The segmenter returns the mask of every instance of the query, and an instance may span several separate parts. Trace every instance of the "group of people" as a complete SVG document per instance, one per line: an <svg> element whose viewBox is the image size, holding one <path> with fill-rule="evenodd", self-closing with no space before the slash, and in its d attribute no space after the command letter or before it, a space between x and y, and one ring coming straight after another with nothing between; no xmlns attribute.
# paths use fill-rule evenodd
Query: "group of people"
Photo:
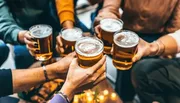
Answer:
<svg viewBox="0 0 180 103"><path fill-rule="evenodd" d="M154 101L161 103L169 103L172 96L180 97L180 58L174 56L180 51L180 0L105 0L88 0L92 5L97 4L99 5L96 11L91 16L93 23L96 24L95 27L92 27L99 36L99 29L94 29L99 27L99 21L105 18L121 19L124 23L123 29L136 32L139 36L141 38L137 47L139 52L131 59L134 63L133 67L127 71L117 71L118 73L116 84L116 91L120 96L124 102L131 103L136 93L142 102L140 103L151 103ZM32 25L39 24L47 24L53 27L54 56L64 51L63 45L61 41L61 38L58 34L61 28L72 28L75 26L81 28L84 32L89 31L77 17L75 9L74 10L77 0L0 0L0 39L6 43L9 43L15 45L15 59L17 68L26 68L34 62L33 58L34 48L36 44L33 39L29 34L28 30ZM92 83L95 85L104 79L105 75L100 75L105 73L105 68L101 68L105 63L105 56L95 65L87 69L81 69L78 65L75 53L71 53L57 62L46 66L46 71L48 79L52 80L57 78L64 79L66 78L65 82L58 95L54 96L51 101L53 103L65 103L72 99L73 95L79 90L90 88L87 84ZM10 70L0 70L0 82L4 84L0 84L0 96L3 96L29 89L31 87L47 81L44 75L43 67L33 69ZM7 56L8 49L4 44L0 44L0 66ZM25 59L28 64L24 65L20 65ZM122 15L119 11L120 7L123 11Z"/></svg>

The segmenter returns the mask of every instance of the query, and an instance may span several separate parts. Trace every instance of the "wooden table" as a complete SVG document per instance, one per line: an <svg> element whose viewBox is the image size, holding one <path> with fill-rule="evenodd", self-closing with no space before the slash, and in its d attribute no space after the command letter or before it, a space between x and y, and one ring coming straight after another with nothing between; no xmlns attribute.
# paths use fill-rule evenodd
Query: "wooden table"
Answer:
<svg viewBox="0 0 180 103"><path fill-rule="evenodd" d="M85 93L81 94L75 96L74 99L73 103L123 103L119 96L116 94L114 90L110 84L107 80L105 80L103 81L97 85L98 86L93 87L93 89L85 91Z"/></svg>

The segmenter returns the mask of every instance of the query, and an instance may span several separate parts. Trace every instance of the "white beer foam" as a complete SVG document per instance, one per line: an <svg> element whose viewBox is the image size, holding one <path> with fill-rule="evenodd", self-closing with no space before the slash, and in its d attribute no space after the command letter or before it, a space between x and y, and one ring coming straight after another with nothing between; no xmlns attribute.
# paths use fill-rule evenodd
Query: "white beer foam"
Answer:
<svg viewBox="0 0 180 103"><path fill-rule="evenodd" d="M78 41L77 41L75 45L75 49L77 53L83 56L88 57L96 56L103 52L103 43L96 39L89 37L84 37L82 38Z"/></svg>
<svg viewBox="0 0 180 103"><path fill-rule="evenodd" d="M32 36L36 38L42 38L47 37L52 34L52 30L51 26L43 24L39 24L41 25L36 25L31 27L29 30Z"/></svg>
<svg viewBox="0 0 180 103"><path fill-rule="evenodd" d="M120 31L123 27L123 22L121 22L115 19L113 19L107 18L109 19L104 19L100 21L100 27L104 30L110 32L115 32Z"/></svg>
<svg viewBox="0 0 180 103"><path fill-rule="evenodd" d="M74 29L67 29L63 30L61 36L62 34L62 38L68 41L75 41L82 37L82 33L83 33L81 29L77 28L72 28Z"/></svg>
<svg viewBox="0 0 180 103"><path fill-rule="evenodd" d="M139 38L137 34L133 32L125 30L119 33L115 34L114 39L114 43L119 46L125 48L130 48L136 46L139 42Z"/></svg>

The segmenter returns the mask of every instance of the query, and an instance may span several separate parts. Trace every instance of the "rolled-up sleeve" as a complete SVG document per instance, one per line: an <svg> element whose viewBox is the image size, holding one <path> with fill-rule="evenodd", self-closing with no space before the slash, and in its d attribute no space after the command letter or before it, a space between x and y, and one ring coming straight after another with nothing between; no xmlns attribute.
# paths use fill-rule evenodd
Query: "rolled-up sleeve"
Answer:
<svg viewBox="0 0 180 103"><path fill-rule="evenodd" d="M72 22L76 21L74 19L74 2L73 1L75 0L56 0L56 3L57 13L59 17L61 25L64 21L70 20L68 21L74 21Z"/></svg>
<svg viewBox="0 0 180 103"><path fill-rule="evenodd" d="M1 70L0 71L0 85L1 83L0 88L0 97L12 94L13 92L12 77L12 73L10 69L7 70L3 69Z"/></svg>
<svg viewBox="0 0 180 103"><path fill-rule="evenodd" d="M19 44L17 39L19 31L23 29L19 27L16 23L16 22L13 17L11 12L10 11L8 6L7 5L6 1L4 0L0 0L0 38L1 38L7 43L15 44Z"/></svg>
<svg viewBox="0 0 180 103"><path fill-rule="evenodd" d="M172 36L176 41L178 46L178 51L176 52L180 53L180 30L177 31L168 35Z"/></svg>

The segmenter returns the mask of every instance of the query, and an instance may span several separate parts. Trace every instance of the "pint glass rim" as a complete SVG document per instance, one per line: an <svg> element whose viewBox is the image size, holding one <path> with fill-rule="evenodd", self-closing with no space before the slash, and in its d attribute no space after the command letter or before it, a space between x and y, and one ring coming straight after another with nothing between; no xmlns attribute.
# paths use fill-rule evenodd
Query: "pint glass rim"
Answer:
<svg viewBox="0 0 180 103"><path fill-rule="evenodd" d="M64 30L71 29L75 29L81 32L81 37L79 38L83 37L83 32L80 28L76 27L72 27L74 28L62 28L60 32L59 31L59 35L65 40L70 41L75 41L73 40L68 40L62 36L64 34L62 33ZM79 39L75 40L76 41Z"/></svg>
<svg viewBox="0 0 180 103"><path fill-rule="evenodd" d="M102 27L103 22L105 22L105 20L109 20L118 21L121 26L121 29L115 32L118 32L122 30L123 28L124 22L120 19L107 18L103 18L102 20L101 18L99 25L100 23L100 26L103 30L108 32L112 32L113 31L104 30Z"/></svg>
<svg viewBox="0 0 180 103"><path fill-rule="evenodd" d="M75 52L79 55L87 57L94 57L102 53L103 53L104 49L104 44L102 40L97 38L98 37L82 37L76 41L75 46ZM78 43L82 40L86 40L84 39L90 39L97 40L101 45L102 43L102 47L98 50L99 51L95 54L96 53L92 53L95 55L90 54L85 54L83 55L77 48Z"/></svg>
<svg viewBox="0 0 180 103"><path fill-rule="evenodd" d="M140 38L137 33L134 32L129 30L120 30L122 31L115 32L113 38L113 43L122 48L131 48L137 46L139 44ZM138 38L137 43L133 45L129 46L124 46L117 43L116 42L115 38L118 34L122 34L124 32L129 32L135 34Z"/></svg>
<svg viewBox="0 0 180 103"><path fill-rule="evenodd" d="M52 35L52 30L53 30L51 26L46 24L36 24L38 25L34 25L29 28L29 31L32 36L36 38L44 38L49 36ZM33 29L36 29L34 28L38 26L40 27L44 26L49 28L50 30L49 34L45 36L39 37L40 36L36 36L31 33Z"/></svg>

